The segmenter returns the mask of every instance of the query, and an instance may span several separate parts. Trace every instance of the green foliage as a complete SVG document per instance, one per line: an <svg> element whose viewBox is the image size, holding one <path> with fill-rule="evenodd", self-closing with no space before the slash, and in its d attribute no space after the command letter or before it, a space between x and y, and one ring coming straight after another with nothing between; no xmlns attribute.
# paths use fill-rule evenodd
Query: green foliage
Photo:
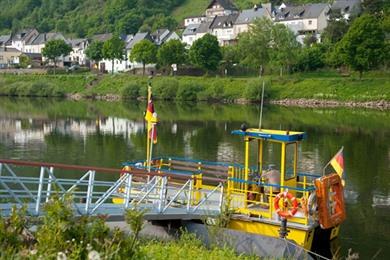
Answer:
<svg viewBox="0 0 390 260"><path fill-rule="evenodd" d="M173 64L182 64L186 62L186 50L184 44L179 40L170 40L162 45L159 49L157 55L158 61L161 65L165 66L169 66Z"/></svg>
<svg viewBox="0 0 390 260"><path fill-rule="evenodd" d="M188 83L180 84L179 88L177 92L176 99L183 101L197 101L197 96L199 92L200 92L205 88L197 83L193 82L192 83Z"/></svg>
<svg viewBox="0 0 390 260"><path fill-rule="evenodd" d="M341 40L342 38L348 30L349 26L348 22L339 14L340 15L331 15L330 21L329 21L327 26L324 30L322 36L326 42L327 41L331 43L335 43Z"/></svg>
<svg viewBox="0 0 390 260"><path fill-rule="evenodd" d="M123 89L122 88L121 96L125 98L135 99L139 97L140 95L140 86L136 83L130 83L130 84Z"/></svg>
<svg viewBox="0 0 390 260"><path fill-rule="evenodd" d="M93 41L88 47L86 50L86 56L97 63L101 60L103 59L103 49L104 43L100 41Z"/></svg>
<svg viewBox="0 0 390 260"><path fill-rule="evenodd" d="M249 31L240 35L238 45L237 47L241 57L241 64L257 69L264 69L265 66L270 65L273 67L280 69L281 76L284 69L289 71L296 62L297 60L297 56L300 46L295 37L294 33L282 24L274 24L270 19L264 18L261 19L257 19L251 27Z"/></svg>
<svg viewBox="0 0 390 260"><path fill-rule="evenodd" d="M19 58L19 64L21 68L27 68L30 64L31 66L31 59L26 55L22 54Z"/></svg>
<svg viewBox="0 0 390 260"><path fill-rule="evenodd" d="M366 14L356 19L349 29L348 31L341 41L337 43L335 51L340 60L354 69L360 72L360 76L365 71L376 68L377 66L381 64L385 57L383 50L385 47L385 37L383 29L378 19L372 15L368 15Z"/></svg>
<svg viewBox="0 0 390 260"><path fill-rule="evenodd" d="M325 46L322 44L315 44L311 47L304 47L299 53L298 60L296 66L297 70L302 71L311 71L319 69L324 67L325 63L325 57L326 53Z"/></svg>
<svg viewBox="0 0 390 260"><path fill-rule="evenodd" d="M243 93L243 97L251 101L261 101L262 87L263 82L259 80L255 80L248 83ZM266 93L265 91L265 95L264 99L266 99Z"/></svg>
<svg viewBox="0 0 390 260"><path fill-rule="evenodd" d="M294 33L283 24L273 24L271 31L271 37L269 40L269 46L272 47L267 49L270 51L271 64L272 64L280 68L280 76L282 76L283 69L287 69L289 71L296 62L297 58L297 54L299 50L300 46L298 42L296 41L296 37Z"/></svg>
<svg viewBox="0 0 390 260"><path fill-rule="evenodd" d="M122 60L124 59L124 52L123 50L125 46L124 42L122 41L118 35L114 34L111 39L107 40L103 45L102 54L103 54L103 58L111 60L117 59Z"/></svg>
<svg viewBox="0 0 390 260"><path fill-rule="evenodd" d="M179 86L179 81L175 79L167 78L165 78L161 80L156 82L153 86L153 91L154 95L157 99L172 100L176 98L177 93Z"/></svg>
<svg viewBox="0 0 390 260"><path fill-rule="evenodd" d="M145 72L145 64L155 63L157 61L156 59L157 51L157 47L155 44L148 40L144 39L145 40L142 40L136 44L134 46L131 51L130 56L130 60L133 61L139 62L143 64L143 75Z"/></svg>
<svg viewBox="0 0 390 260"><path fill-rule="evenodd" d="M122 60L124 59L124 50L125 44L117 34L114 34L111 39L107 40L103 45L102 54L103 58L111 60L112 68L112 75L114 72L114 61L115 59Z"/></svg>
<svg viewBox="0 0 390 260"><path fill-rule="evenodd" d="M215 71L217 68L222 58L221 50L216 37L210 34L206 34L206 35L199 39L194 42L190 49L189 54L191 60L193 64L199 67L208 71Z"/></svg>
<svg viewBox="0 0 390 260"><path fill-rule="evenodd" d="M128 33L135 33L148 17L156 16L160 14L167 17L175 7L184 2L184 0L159 0L137 1L111 0L113 1L87 0L83 1L67 0L58 0L54 1L44 0L17 0L13 1L5 0L0 0L0 5L2 8L0 11L0 31L14 31L18 29L36 27L42 32L48 32L52 30L58 30L66 34L73 34L77 37L91 36L92 34L109 32Z"/></svg>
<svg viewBox="0 0 390 260"><path fill-rule="evenodd" d="M71 46L68 45L64 40L58 39L56 40L51 40L47 42L45 46L42 50L42 55L47 58L53 61L56 67L56 58L61 56L65 56L69 54L72 50Z"/></svg>
<svg viewBox="0 0 390 260"><path fill-rule="evenodd" d="M269 46L270 48L270 38L271 32L273 25L271 20L265 18L261 18L256 20L248 32L239 35L238 50L240 54L241 58L241 64L257 69L258 69L262 66L266 66L270 59Z"/></svg>

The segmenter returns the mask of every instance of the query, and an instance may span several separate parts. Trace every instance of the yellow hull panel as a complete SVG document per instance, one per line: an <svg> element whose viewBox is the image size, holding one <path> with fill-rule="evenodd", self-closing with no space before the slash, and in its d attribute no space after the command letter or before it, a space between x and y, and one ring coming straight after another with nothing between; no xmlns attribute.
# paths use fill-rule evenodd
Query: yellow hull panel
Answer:
<svg viewBox="0 0 390 260"><path fill-rule="evenodd" d="M279 232L280 226L267 223L241 220L234 219L229 222L229 228L241 231L255 234L268 236L278 238L279 236ZM288 227L289 232L287 236L288 239L293 240L299 245L310 251L311 247L314 235L314 228L307 230L303 230L295 228Z"/></svg>

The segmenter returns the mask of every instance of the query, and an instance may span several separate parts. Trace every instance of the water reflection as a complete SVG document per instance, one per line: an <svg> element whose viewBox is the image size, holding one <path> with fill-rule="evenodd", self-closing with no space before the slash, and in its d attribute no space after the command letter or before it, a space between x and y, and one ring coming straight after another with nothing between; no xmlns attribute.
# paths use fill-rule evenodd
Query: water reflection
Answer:
<svg viewBox="0 0 390 260"><path fill-rule="evenodd" d="M390 212L389 208L390 180L390 113L371 110L353 109L319 109L287 108L271 106L265 108L263 122L265 128L286 129L307 131L308 138L299 149L299 172L320 173L323 167L340 147L344 147L347 188L345 193L348 219L342 227L340 244L344 255L349 247L359 252L362 258L370 258L381 249L380 256L390 255L390 250L387 246L390 242ZM146 104L134 102L120 103L82 101L78 102L61 100L17 99L0 98L0 157L74 164L113 167L120 167L121 162L128 160L143 159L145 155L145 127L141 116ZM240 137L230 135L231 131L239 128L243 122L250 126L256 126L260 109L256 106L165 103L156 102L155 106L161 120L158 129L158 144L155 148L155 155L171 155L196 158L205 160L243 162L243 143ZM267 147L266 159L272 163L280 158L273 153L273 147ZM256 164L256 155L250 158L252 163Z"/></svg>

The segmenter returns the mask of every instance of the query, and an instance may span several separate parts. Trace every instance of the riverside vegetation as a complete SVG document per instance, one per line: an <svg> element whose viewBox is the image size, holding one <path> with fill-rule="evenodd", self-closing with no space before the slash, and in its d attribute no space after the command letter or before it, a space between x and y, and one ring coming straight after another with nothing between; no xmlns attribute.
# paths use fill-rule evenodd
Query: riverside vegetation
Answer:
<svg viewBox="0 0 390 260"><path fill-rule="evenodd" d="M265 76L261 79L254 77L198 77L182 76L172 77L162 76L153 78L151 82L155 98L167 100L196 101L251 102L260 101L262 82L265 81L265 98L269 100L298 99L332 100L344 102L390 101L390 77L383 72L369 72L364 79L359 79L357 73L347 77L343 77L336 73L326 72L322 73L313 73L295 74L282 77L272 76ZM79 98L128 99L145 98L147 86L149 80L147 77L131 76L125 74L107 75L100 77L93 74L65 75L5 75L0 75L0 95L7 96L25 96L58 97L70 96Z"/></svg>
<svg viewBox="0 0 390 260"><path fill-rule="evenodd" d="M183 231L179 239L170 241L161 241L154 239L141 238L140 234L143 224L143 212L135 210L126 210L125 219L131 231L130 235L118 229L111 230L105 223L105 216L92 216L76 217L71 207L73 201L72 196L68 195L61 199L57 195L44 205L45 214L41 217L27 217L25 208L19 209L14 208L10 217L0 217L0 259L70 259L165 259L169 258L178 259L198 259L200 255L204 259L253 259L249 256L236 255L232 249L213 247L208 249L193 235Z"/></svg>

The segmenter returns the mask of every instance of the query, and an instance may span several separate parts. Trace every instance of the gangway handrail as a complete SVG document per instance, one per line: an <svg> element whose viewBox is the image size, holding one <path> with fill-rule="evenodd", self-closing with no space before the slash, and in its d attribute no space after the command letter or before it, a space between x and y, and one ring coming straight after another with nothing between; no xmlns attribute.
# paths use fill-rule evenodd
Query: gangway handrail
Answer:
<svg viewBox="0 0 390 260"><path fill-rule="evenodd" d="M228 180L229 181L242 183L253 184L264 186L287 189L291 190L302 191L302 192L313 191L315 190L315 187L310 186L310 187L303 188L297 187L288 186L284 186L276 184L272 184L263 182L251 181L249 180L247 181L243 179L229 177Z"/></svg>
<svg viewBox="0 0 390 260"><path fill-rule="evenodd" d="M121 169L91 166L85 166L56 163L38 162L32 161L26 161L10 159L0 159L0 163L17 165L21 166L44 167L50 167L67 170L87 171L92 170L90 171L95 171L107 173L113 173L117 174L120 173L122 174L129 173L135 176L142 176L140 177L148 176L152 176L169 177L177 179L186 180L190 179L193 177L188 175L189 176L179 174L169 173L165 173L164 170L158 170L156 169L148 172L144 169L131 168L131 170L129 171ZM201 179L205 180L225 183L228 180L214 177L207 177L205 176Z"/></svg>

